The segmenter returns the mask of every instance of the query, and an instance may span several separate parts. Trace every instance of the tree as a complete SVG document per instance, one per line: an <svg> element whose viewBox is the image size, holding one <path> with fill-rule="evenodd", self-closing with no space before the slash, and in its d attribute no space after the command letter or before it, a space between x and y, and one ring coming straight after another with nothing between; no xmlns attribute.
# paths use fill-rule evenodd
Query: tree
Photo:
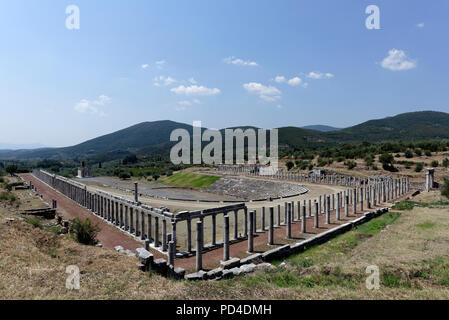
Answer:
<svg viewBox="0 0 449 320"><path fill-rule="evenodd" d="M10 174L12 176L17 172L18 168L16 165L11 165L7 166L5 170L6 170L6 172Z"/></svg>
<svg viewBox="0 0 449 320"><path fill-rule="evenodd" d="M448 178L444 178L444 182L441 188L441 195L449 199L449 180Z"/></svg>
<svg viewBox="0 0 449 320"><path fill-rule="evenodd" d="M161 176L157 174L153 174L152 176L155 181L157 181L160 177Z"/></svg>
<svg viewBox="0 0 449 320"><path fill-rule="evenodd" d="M126 156L123 160L123 165L132 164L137 163L138 161L138 159L136 155L132 154L133 155Z"/></svg>
<svg viewBox="0 0 449 320"><path fill-rule="evenodd" d="M408 158L413 158L413 152L409 149L408 148L405 152L405 157Z"/></svg>
<svg viewBox="0 0 449 320"><path fill-rule="evenodd" d="M379 157L379 162L383 163L382 164L383 169L388 171L393 172L397 171L397 169L393 166L394 160L393 154L385 153Z"/></svg>
<svg viewBox="0 0 449 320"><path fill-rule="evenodd" d="M131 177L132 176L128 173L126 172L122 172L119 174L119 178L123 180L130 179Z"/></svg>
<svg viewBox="0 0 449 320"><path fill-rule="evenodd" d="M416 162L415 171L416 172L421 172L423 170L424 164L421 162L417 163Z"/></svg>
<svg viewBox="0 0 449 320"><path fill-rule="evenodd" d="M290 170L294 167L294 163L292 161L288 161L286 164L287 169Z"/></svg>
<svg viewBox="0 0 449 320"><path fill-rule="evenodd" d="M448 168L449 164L449 159L448 158L444 158L446 159L443 159L442 164L445 168Z"/></svg>
<svg viewBox="0 0 449 320"><path fill-rule="evenodd" d="M100 230L99 225L93 225L90 219L88 217L84 222L77 217L71 220L70 227L70 232L75 238L78 242L87 245L96 245L98 242L97 235Z"/></svg>

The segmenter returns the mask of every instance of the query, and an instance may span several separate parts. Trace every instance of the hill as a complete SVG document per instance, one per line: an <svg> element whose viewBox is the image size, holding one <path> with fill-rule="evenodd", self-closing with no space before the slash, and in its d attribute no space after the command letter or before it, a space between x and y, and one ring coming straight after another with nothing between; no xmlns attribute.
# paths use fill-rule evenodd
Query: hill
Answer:
<svg viewBox="0 0 449 320"><path fill-rule="evenodd" d="M322 132L326 132L333 131L341 130L341 128L331 127L333 126L321 125L311 125L302 127L304 129L314 130Z"/></svg>
<svg viewBox="0 0 449 320"><path fill-rule="evenodd" d="M371 120L349 128L326 132L290 126L279 128L279 145L304 149L334 146L344 143L351 143L365 141L373 142L388 141L415 141L437 139L449 139L449 114L441 112L429 111L421 111L401 114L383 119ZM154 154L168 152L174 143L170 141L170 133L176 129L181 128L192 132L192 125L166 120L162 121L145 122L102 136L95 138L74 146L61 148L47 148L31 150L0 151L0 159L38 159L85 158L108 159L121 158L128 153L145 154ZM253 127L245 126L241 128L255 128Z"/></svg>

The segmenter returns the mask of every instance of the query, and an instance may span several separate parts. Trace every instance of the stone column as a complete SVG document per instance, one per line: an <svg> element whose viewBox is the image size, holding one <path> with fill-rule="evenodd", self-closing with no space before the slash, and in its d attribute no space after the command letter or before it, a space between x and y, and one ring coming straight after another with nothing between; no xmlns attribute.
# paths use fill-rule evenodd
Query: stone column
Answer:
<svg viewBox="0 0 449 320"><path fill-rule="evenodd" d="M203 225L202 221L197 221L197 225L196 242L196 271L198 271L202 270L202 258L203 238Z"/></svg>
<svg viewBox="0 0 449 320"><path fill-rule="evenodd" d="M254 211L250 211L249 214L249 227L248 246L248 252L250 253L254 252Z"/></svg>
<svg viewBox="0 0 449 320"><path fill-rule="evenodd" d="M426 171L426 184L425 186L426 192L431 192L429 191L433 188L434 182L434 169L432 168L427 168Z"/></svg>
<svg viewBox="0 0 449 320"><path fill-rule="evenodd" d="M319 228L319 211L318 204L316 200L314 200L315 213L314 218L314 226L315 228Z"/></svg>
<svg viewBox="0 0 449 320"><path fill-rule="evenodd" d="M175 243L174 241L170 241L169 245L168 260L168 266L172 269L174 270L175 257L176 253L176 248Z"/></svg>
<svg viewBox="0 0 449 320"><path fill-rule="evenodd" d="M349 213L349 197L347 194L345 197L345 217L348 217Z"/></svg>
<svg viewBox="0 0 449 320"><path fill-rule="evenodd" d="M311 199L309 199L308 202L308 216L311 217L312 215L312 206Z"/></svg>
<svg viewBox="0 0 449 320"><path fill-rule="evenodd" d="M277 227L280 227L281 225L281 207L279 204L277 207Z"/></svg>
<svg viewBox="0 0 449 320"><path fill-rule="evenodd" d="M189 216L186 221L187 227L187 252L191 253L192 251L191 234L191 220Z"/></svg>
<svg viewBox="0 0 449 320"><path fill-rule="evenodd" d="M306 207L307 206L303 205L302 216L302 233L306 233L307 232L306 229L306 221L307 223L306 216Z"/></svg>
<svg viewBox="0 0 449 320"><path fill-rule="evenodd" d="M136 209L134 210L135 214L135 229L134 227L135 233L134 231L135 236L138 236L139 234L139 230L138 230L140 225L139 222L139 211Z"/></svg>
<svg viewBox="0 0 449 320"><path fill-rule="evenodd" d="M214 214L216 213L212 214L211 219L212 217L212 245L215 246L216 244L216 214Z"/></svg>
<svg viewBox="0 0 449 320"><path fill-rule="evenodd" d="M253 233L256 234L257 232L257 210L254 210L253 217Z"/></svg>
<svg viewBox="0 0 449 320"><path fill-rule="evenodd" d="M167 233L166 218L162 219L162 250L163 252L167 251Z"/></svg>
<svg viewBox="0 0 449 320"><path fill-rule="evenodd" d="M298 222L301 218L301 213L300 211L301 205L300 201L297 201L297 220Z"/></svg>
<svg viewBox="0 0 449 320"><path fill-rule="evenodd" d="M234 239L238 239L238 210L234 210ZM229 220L229 217L228 218Z"/></svg>
<svg viewBox="0 0 449 320"><path fill-rule="evenodd" d="M265 230L265 207L262 207L261 220L261 229L263 233Z"/></svg>
<svg viewBox="0 0 449 320"><path fill-rule="evenodd" d="M269 240L268 244L270 245L274 245L274 209L275 208L271 207L269 209Z"/></svg>
<svg viewBox="0 0 449 320"><path fill-rule="evenodd" d="M148 238L147 239L151 242L153 238L152 231L152 217L150 213L147 213L147 234Z"/></svg>
<svg viewBox="0 0 449 320"><path fill-rule="evenodd" d="M360 209L363 214L364 207L363 209L363 203L364 199L363 195L364 193L364 189L362 188L360 188Z"/></svg>
<svg viewBox="0 0 449 320"><path fill-rule="evenodd" d="M226 214L224 217L224 226L223 245L223 261L228 261L230 256L229 251L229 216Z"/></svg>
<svg viewBox="0 0 449 320"><path fill-rule="evenodd" d="M248 210L246 206L245 205L244 212L244 236L247 237L248 235Z"/></svg>
<svg viewBox="0 0 449 320"><path fill-rule="evenodd" d="M288 203L286 202L284 202L284 224L287 225L288 215Z"/></svg>
<svg viewBox="0 0 449 320"><path fill-rule="evenodd" d="M336 214L336 218L338 222L341 218L341 193L339 193L341 192L337 193L337 201Z"/></svg>
<svg viewBox="0 0 449 320"><path fill-rule="evenodd" d="M172 230L171 241L173 241L175 246L175 251L176 253L177 237L177 224L176 220L172 220L171 223Z"/></svg>
<svg viewBox="0 0 449 320"><path fill-rule="evenodd" d="M291 239L291 228L292 218L291 205L289 202L287 205L288 210L287 211L287 222L286 235L287 239Z"/></svg>
<svg viewBox="0 0 449 320"><path fill-rule="evenodd" d="M145 215L143 211L141 211L141 233L140 237L141 235L141 240L144 240L145 238ZM173 241L173 238L172 239Z"/></svg>
<svg viewBox="0 0 449 320"><path fill-rule="evenodd" d="M116 222L116 226L119 226L120 224L120 219L119 204L118 202L115 202L115 206Z"/></svg>
<svg viewBox="0 0 449 320"><path fill-rule="evenodd" d="M159 247L159 217L157 216L155 216L154 233L154 245L155 247Z"/></svg>
<svg viewBox="0 0 449 320"><path fill-rule="evenodd" d="M330 196L326 196L325 201L326 199L326 224L330 224Z"/></svg>
<svg viewBox="0 0 449 320"><path fill-rule="evenodd" d="M356 215L357 209L357 188L354 188L353 193L353 214Z"/></svg>
<svg viewBox="0 0 449 320"><path fill-rule="evenodd" d="M138 183L136 182L134 182L134 200L137 204L139 202L138 199Z"/></svg>

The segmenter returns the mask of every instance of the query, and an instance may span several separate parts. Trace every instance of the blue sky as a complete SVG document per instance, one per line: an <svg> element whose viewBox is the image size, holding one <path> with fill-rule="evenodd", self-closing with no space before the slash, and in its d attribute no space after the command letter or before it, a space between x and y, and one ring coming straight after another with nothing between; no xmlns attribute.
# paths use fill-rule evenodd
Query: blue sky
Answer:
<svg viewBox="0 0 449 320"><path fill-rule="evenodd" d="M141 122L167 119L188 123L199 120L207 127L214 128L243 125L253 125L268 128L293 125L325 124L340 127L350 126L368 120L416 110L436 110L449 112L449 43L447 39L449 28L449 2L444 0L422 1L365 1L359 0L329 1L235 1L231 0L197 1L100 0L94 1L15 0L11 1L0 0L0 105L2 117L0 128L0 142L17 144L40 143L49 146L67 146ZM380 8L380 30L367 30L365 8L372 3ZM66 29L66 6L78 5L80 12L80 30Z"/></svg>

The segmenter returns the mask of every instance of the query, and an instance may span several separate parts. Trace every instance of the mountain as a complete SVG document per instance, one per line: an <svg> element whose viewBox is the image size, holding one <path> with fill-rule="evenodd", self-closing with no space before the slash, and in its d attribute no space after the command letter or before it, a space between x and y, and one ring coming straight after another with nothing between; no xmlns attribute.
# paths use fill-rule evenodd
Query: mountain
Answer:
<svg viewBox="0 0 449 320"><path fill-rule="evenodd" d="M279 145L297 148L315 148L335 146L344 143L367 141L372 142L401 140L406 141L414 141L436 139L449 139L449 114L441 112L429 111L423 111L400 114L392 117L368 121L352 127L338 130L325 132L292 126L279 128ZM105 135L95 138L74 146L62 148L45 148L33 150L0 150L0 159L51 159L74 158L98 159L102 161L121 158L130 153L143 154L152 154L168 152L175 142L170 142L170 133L177 128L186 129L191 135L192 131L192 125L164 120L163 121L145 122ZM245 128L255 128L253 127L241 127Z"/></svg>
<svg viewBox="0 0 449 320"><path fill-rule="evenodd" d="M306 126L302 127L303 129L314 130L322 132L326 132L333 131L341 130L341 128L331 127L333 126L321 125L308 125L310 126Z"/></svg>
<svg viewBox="0 0 449 320"><path fill-rule="evenodd" d="M37 143L27 144L16 144L0 143L0 149L1 151L12 150L32 149L44 148L45 146L41 144Z"/></svg>

